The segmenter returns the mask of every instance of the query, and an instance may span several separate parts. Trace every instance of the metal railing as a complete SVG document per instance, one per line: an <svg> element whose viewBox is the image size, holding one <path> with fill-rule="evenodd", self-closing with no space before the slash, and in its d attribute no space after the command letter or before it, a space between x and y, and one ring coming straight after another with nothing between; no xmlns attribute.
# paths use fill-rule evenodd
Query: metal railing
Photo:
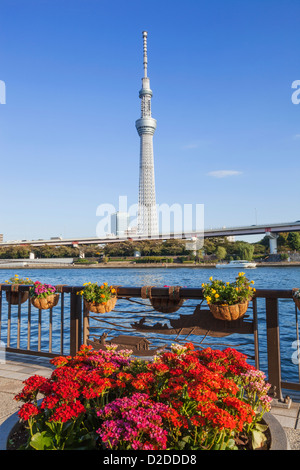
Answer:
<svg viewBox="0 0 300 470"><path fill-rule="evenodd" d="M203 347L210 341L213 347L225 338L238 337L231 346L239 350L241 345L236 342L246 337L246 344L242 344L242 350L253 359L255 367L261 368L261 347L268 380L272 385L273 396L283 401L283 389L300 391L300 371L298 362L298 380L282 379L282 360L281 353L282 345L279 302L290 302L284 306L289 312L284 318L294 322L294 327L289 327L290 337L289 348L293 337L297 345L297 358L299 350L298 311L292 299L293 290L265 290L257 289L255 296L250 303L249 310L243 319L232 322L216 320L209 316L202 293L202 289L181 287L177 296L185 302L178 312L172 314L158 312L144 296L142 287L118 287L118 299L116 307L112 312L101 315L91 314L77 293L83 286L56 286L60 296L57 306L48 310L40 310L32 306L28 294L30 286L21 286L1 285L0 294L0 341L5 344L6 351L10 352L49 357L60 355L75 355L82 344L101 344L100 338L104 332L132 335L138 338L142 337L154 342L156 350L173 342L181 342L192 341L196 346ZM152 299L169 297L169 287L151 287ZM253 346L253 357L249 352ZM258 302L263 304L258 307Z"/></svg>

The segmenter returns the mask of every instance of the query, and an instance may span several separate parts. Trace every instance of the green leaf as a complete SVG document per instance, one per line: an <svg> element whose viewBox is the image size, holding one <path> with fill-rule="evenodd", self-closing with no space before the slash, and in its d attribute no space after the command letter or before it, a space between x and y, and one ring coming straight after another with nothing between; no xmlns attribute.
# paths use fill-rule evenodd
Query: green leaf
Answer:
<svg viewBox="0 0 300 470"><path fill-rule="evenodd" d="M225 449L228 450L235 450L239 449L237 447L234 439L229 439L225 446Z"/></svg>
<svg viewBox="0 0 300 470"><path fill-rule="evenodd" d="M259 431L264 432L268 429L268 425L265 425L256 423L255 428L255 430Z"/></svg>
<svg viewBox="0 0 300 470"><path fill-rule="evenodd" d="M256 430L253 430L252 433L252 445L253 449L257 449L262 448L267 439L264 433L260 431Z"/></svg>
<svg viewBox="0 0 300 470"><path fill-rule="evenodd" d="M52 436L45 431L43 431L37 433L33 435L30 441L30 445L36 450L49 450L54 448L53 445Z"/></svg>

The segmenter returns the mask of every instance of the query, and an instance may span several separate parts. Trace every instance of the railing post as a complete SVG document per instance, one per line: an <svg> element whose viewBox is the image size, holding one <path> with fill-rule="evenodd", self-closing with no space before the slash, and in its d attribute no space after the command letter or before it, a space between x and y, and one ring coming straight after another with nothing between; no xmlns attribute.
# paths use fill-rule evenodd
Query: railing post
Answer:
<svg viewBox="0 0 300 470"><path fill-rule="evenodd" d="M76 295L76 291L72 290L70 297L70 354L71 356L75 355L78 351L81 345L82 327L82 303L81 296Z"/></svg>
<svg viewBox="0 0 300 470"><path fill-rule="evenodd" d="M88 307L87 307L84 302L83 317L83 344L87 345L87 342L89 334L89 312Z"/></svg>
<svg viewBox="0 0 300 470"><path fill-rule="evenodd" d="M268 379L269 383L273 386L273 397L280 401L283 401L281 385L281 373L280 350L279 324L278 319L278 298L266 298L266 315L267 337L267 345L268 367Z"/></svg>

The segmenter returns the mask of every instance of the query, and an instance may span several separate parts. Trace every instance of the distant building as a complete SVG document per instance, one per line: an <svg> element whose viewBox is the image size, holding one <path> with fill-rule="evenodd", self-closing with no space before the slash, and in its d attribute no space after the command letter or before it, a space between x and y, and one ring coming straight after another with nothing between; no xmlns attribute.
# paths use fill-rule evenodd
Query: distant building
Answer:
<svg viewBox="0 0 300 470"><path fill-rule="evenodd" d="M0 234L0 243L3 243L3 234Z"/></svg>
<svg viewBox="0 0 300 470"><path fill-rule="evenodd" d="M129 214L125 212L116 212L111 215L111 233L119 237L125 236L127 232L129 223Z"/></svg>
<svg viewBox="0 0 300 470"><path fill-rule="evenodd" d="M137 235L137 227L128 227L128 228L125 232L125 236L129 237L129 238L133 236Z"/></svg>

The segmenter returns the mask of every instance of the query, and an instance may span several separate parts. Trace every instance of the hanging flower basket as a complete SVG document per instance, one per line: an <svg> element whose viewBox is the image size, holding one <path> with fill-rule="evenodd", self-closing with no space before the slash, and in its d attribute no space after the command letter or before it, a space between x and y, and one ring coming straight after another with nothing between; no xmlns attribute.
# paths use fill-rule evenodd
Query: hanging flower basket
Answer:
<svg viewBox="0 0 300 470"><path fill-rule="evenodd" d="M41 310L46 310L52 308L56 306L59 300L59 294L51 294L43 298L33 297L30 299L33 306Z"/></svg>
<svg viewBox="0 0 300 470"><path fill-rule="evenodd" d="M105 313L109 312L114 309L117 301L117 290L113 286L109 286L105 281L101 286L97 282L95 283L88 282L83 285L83 290L77 292L77 295L80 295L84 298L85 308L94 313Z"/></svg>
<svg viewBox="0 0 300 470"><path fill-rule="evenodd" d="M18 305L19 303L19 286L22 285L32 285L33 281L28 278L22 279L24 278L18 278L20 277L16 274L8 280L5 281L6 284L11 285L11 290L10 292L6 291L6 299L8 303L14 305ZM20 297L20 302L21 304L27 301L29 297L29 292L23 291L22 290Z"/></svg>
<svg viewBox="0 0 300 470"><path fill-rule="evenodd" d="M251 286L255 281L250 281L245 277L245 273L240 272L234 282L225 282L221 280L214 279L210 277L210 283L202 284L203 294L211 312L216 319L230 321L236 320L244 316L248 308L249 302L252 298L256 290Z"/></svg>
<svg viewBox="0 0 300 470"><path fill-rule="evenodd" d="M58 304L59 296L55 287L49 284L43 284L37 280L33 286L30 290L30 300L32 305L37 308L41 310L46 310L54 307Z"/></svg>
<svg viewBox="0 0 300 470"><path fill-rule="evenodd" d="M84 301L86 307L90 312L97 313L101 313L101 314L109 312L113 310L115 306L117 301L117 297L113 297L106 302L104 303L89 302L85 300Z"/></svg>
<svg viewBox="0 0 300 470"><path fill-rule="evenodd" d="M300 310L300 289L293 289L293 299L298 309Z"/></svg>
<svg viewBox="0 0 300 470"><path fill-rule="evenodd" d="M299 299L295 298L294 297L294 301L298 309L300 310L300 299L298 298Z"/></svg>
<svg viewBox="0 0 300 470"><path fill-rule="evenodd" d="M243 317L247 311L249 302L248 301L241 303L232 305L220 304L209 304L209 308L214 317L215 318L220 320L233 321Z"/></svg>
<svg viewBox="0 0 300 470"><path fill-rule="evenodd" d="M16 291L16 292L11 291L10 293L8 292L6 292L6 298L7 302L13 305L18 305L19 301L19 292ZM21 292L20 298L20 302L21 304L27 301L29 297L29 292Z"/></svg>
<svg viewBox="0 0 300 470"><path fill-rule="evenodd" d="M173 313L179 310L184 303L184 299L180 299L179 295L180 291L180 286L174 286L176 287L168 286L163 287L169 287L169 298L156 298L152 297L151 291L152 287L150 286L143 286L141 292L141 297L145 299L145 298L149 298L152 306L157 311L164 313Z"/></svg>

